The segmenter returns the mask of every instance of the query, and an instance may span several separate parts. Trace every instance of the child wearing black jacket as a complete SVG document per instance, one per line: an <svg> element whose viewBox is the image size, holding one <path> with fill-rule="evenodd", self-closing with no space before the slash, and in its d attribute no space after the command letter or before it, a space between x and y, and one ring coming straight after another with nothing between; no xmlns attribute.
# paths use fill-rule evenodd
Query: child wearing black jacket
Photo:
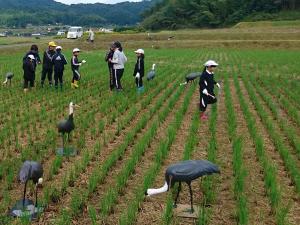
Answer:
<svg viewBox="0 0 300 225"><path fill-rule="evenodd" d="M24 77L23 75L24 81L24 92L27 92L30 85L30 88L34 87L35 74L36 66L35 58L34 56L30 54L30 56L29 54L25 60L23 60L23 65Z"/></svg>
<svg viewBox="0 0 300 225"><path fill-rule="evenodd" d="M114 86L113 70L113 63L111 63L112 58L113 60L114 51L112 47L112 45L106 55L105 60L107 62L109 71L110 83L110 90L112 91L114 89L115 85Z"/></svg>
<svg viewBox="0 0 300 225"><path fill-rule="evenodd" d="M61 53L62 49L62 47L61 46L57 46L56 49L56 53L52 58L52 62L54 66L54 73L55 87L57 90L58 86L58 80L60 83L60 87L62 91L63 85L63 79L64 67L67 63L65 56Z"/></svg>
<svg viewBox="0 0 300 225"><path fill-rule="evenodd" d="M205 113L208 104L213 104L217 102L216 95L215 97L214 90L214 85L217 85L220 89L220 85L214 80L214 72L215 68L219 65L214 61L212 60L208 60L204 65L205 67L203 72L200 78L199 84L200 88L200 108L201 114L200 116L201 120L206 120L209 118L208 117Z"/></svg>
<svg viewBox="0 0 300 225"><path fill-rule="evenodd" d="M142 80L144 76L144 51L143 49L139 49L135 51L135 52L137 56L137 60L134 71L133 75L135 78L135 80L138 92L140 92L144 90L143 84L143 80Z"/></svg>

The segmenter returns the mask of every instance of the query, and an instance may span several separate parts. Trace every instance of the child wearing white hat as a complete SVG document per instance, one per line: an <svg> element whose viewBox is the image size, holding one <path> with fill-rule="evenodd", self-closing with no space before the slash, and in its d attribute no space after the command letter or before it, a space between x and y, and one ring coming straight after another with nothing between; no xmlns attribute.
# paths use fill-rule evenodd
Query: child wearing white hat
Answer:
<svg viewBox="0 0 300 225"><path fill-rule="evenodd" d="M212 60L208 60L204 65L205 67L199 81L200 91L200 109L201 113L200 116L201 120L207 120L208 116L205 114L208 104L213 104L217 102L216 95L215 97L214 90L214 85L217 85L218 88L220 88L220 84L215 81L214 78L214 72L215 68L219 65L214 61Z"/></svg>
<svg viewBox="0 0 300 225"><path fill-rule="evenodd" d="M73 55L71 61L71 68L73 73L73 77L71 85L72 88L77 88L79 87L78 82L80 80L81 76L79 72L79 69L82 64L86 63L86 61L85 60L79 61L78 57L80 52L80 50L79 48L75 48L74 50L73 48Z"/></svg>
<svg viewBox="0 0 300 225"><path fill-rule="evenodd" d="M24 81L24 92L27 92L29 87L31 88L34 87L35 75L36 66L35 59L34 55L30 54L29 54L23 62L23 66L24 76L23 75Z"/></svg>
<svg viewBox="0 0 300 225"><path fill-rule="evenodd" d="M135 77L135 81L137 88L138 92L142 92L144 89L143 84L143 80L142 80L144 76L144 55L145 53L143 49L139 49L135 51L135 52L137 56L137 60L134 71L133 76Z"/></svg>

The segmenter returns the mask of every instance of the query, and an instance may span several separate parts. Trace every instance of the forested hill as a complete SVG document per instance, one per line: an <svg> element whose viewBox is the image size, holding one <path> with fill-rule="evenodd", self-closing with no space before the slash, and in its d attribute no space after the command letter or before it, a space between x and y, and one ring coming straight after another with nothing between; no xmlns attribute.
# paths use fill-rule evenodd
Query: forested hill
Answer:
<svg viewBox="0 0 300 225"><path fill-rule="evenodd" d="M128 25L134 25L141 21L141 14L147 9L151 8L158 0L145 0L141 2L125 2L112 5L108 4L102 4L98 3L94 4L81 4L67 5L51 0L0 0L0 26L19 27L24 27L28 24L38 25L42 25L60 23L70 25L83 25L90 26L113 25L117 25L121 26Z"/></svg>
<svg viewBox="0 0 300 225"><path fill-rule="evenodd" d="M282 10L300 10L300 0L163 0L146 12L144 14L144 20L142 24L145 28L154 30L161 29L169 29L201 27L220 27L237 23L247 18L255 20L272 18L272 15L281 11Z"/></svg>

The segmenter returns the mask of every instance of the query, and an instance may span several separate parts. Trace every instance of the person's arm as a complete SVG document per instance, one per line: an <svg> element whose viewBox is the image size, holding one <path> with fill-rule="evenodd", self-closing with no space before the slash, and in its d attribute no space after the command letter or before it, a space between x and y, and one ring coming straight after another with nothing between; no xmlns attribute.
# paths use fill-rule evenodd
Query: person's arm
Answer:
<svg viewBox="0 0 300 225"><path fill-rule="evenodd" d="M133 76L137 76L136 75L138 72L138 65L139 61L138 63L139 60L138 60L135 65Z"/></svg>
<svg viewBox="0 0 300 225"><path fill-rule="evenodd" d="M203 94L208 95L208 91L207 89L208 83L207 83L205 74L202 74L200 78L199 84L200 88L200 92Z"/></svg>
<svg viewBox="0 0 300 225"><path fill-rule="evenodd" d="M142 78L144 75L144 59L141 59L140 62L140 72Z"/></svg>
<svg viewBox="0 0 300 225"><path fill-rule="evenodd" d="M41 60L39 55L40 54L36 53L36 60L38 64L41 64Z"/></svg>
<svg viewBox="0 0 300 225"><path fill-rule="evenodd" d="M63 64L66 65L68 64L66 59L64 55L62 55L63 59Z"/></svg>
<svg viewBox="0 0 300 225"><path fill-rule="evenodd" d="M219 83L215 81L214 77L213 79L214 85L216 85L219 89L221 87Z"/></svg>
<svg viewBox="0 0 300 225"><path fill-rule="evenodd" d="M120 63L119 62L119 54L115 52L111 61L111 63L116 64Z"/></svg>
<svg viewBox="0 0 300 225"><path fill-rule="evenodd" d="M77 66L81 66L81 64L78 60L78 58L73 56L72 59L72 65Z"/></svg>

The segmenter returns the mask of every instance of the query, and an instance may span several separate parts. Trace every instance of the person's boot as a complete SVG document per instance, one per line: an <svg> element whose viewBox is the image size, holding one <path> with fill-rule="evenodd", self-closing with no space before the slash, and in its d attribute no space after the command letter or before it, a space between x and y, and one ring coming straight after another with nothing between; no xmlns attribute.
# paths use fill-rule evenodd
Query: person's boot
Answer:
<svg viewBox="0 0 300 225"><path fill-rule="evenodd" d="M200 119L204 121L208 119L208 116L204 113L206 112L201 112L200 117Z"/></svg>
<svg viewBox="0 0 300 225"><path fill-rule="evenodd" d="M74 82L74 86L75 88L79 88L78 81L75 80Z"/></svg>

